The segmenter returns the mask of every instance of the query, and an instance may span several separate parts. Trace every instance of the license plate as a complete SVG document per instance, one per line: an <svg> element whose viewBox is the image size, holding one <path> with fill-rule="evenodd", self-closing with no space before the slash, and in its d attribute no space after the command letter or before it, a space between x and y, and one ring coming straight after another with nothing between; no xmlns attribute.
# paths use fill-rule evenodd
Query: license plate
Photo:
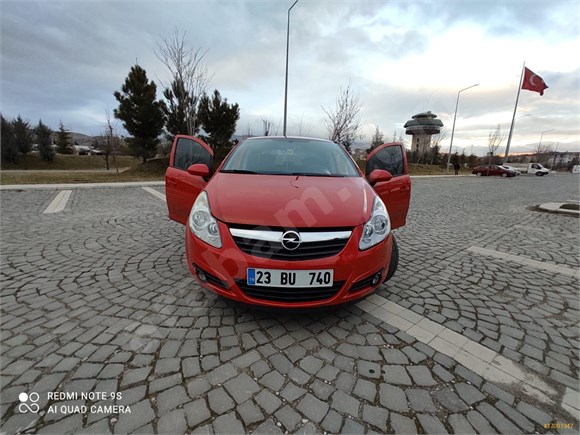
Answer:
<svg viewBox="0 0 580 435"><path fill-rule="evenodd" d="M247 268L247 284L253 286L284 287L331 287L333 284L333 269L317 270L287 270L269 269Z"/></svg>

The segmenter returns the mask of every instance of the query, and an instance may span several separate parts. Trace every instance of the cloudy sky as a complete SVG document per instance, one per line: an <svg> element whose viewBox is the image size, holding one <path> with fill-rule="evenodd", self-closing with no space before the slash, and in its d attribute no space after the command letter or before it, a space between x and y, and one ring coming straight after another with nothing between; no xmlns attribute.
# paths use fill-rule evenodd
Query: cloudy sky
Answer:
<svg viewBox="0 0 580 435"><path fill-rule="evenodd" d="M543 95L522 90L511 151L530 151L537 145L544 130L543 141L560 150L580 151L580 1L561 1L379 1L351 0L345 1L299 0L291 15L288 115L288 134L296 134L299 128L313 137L326 135L323 108L333 107L340 88L349 84L361 98L364 141L369 143L376 125L390 138L405 132L401 126L414 114L429 110L437 114L446 126L447 136L442 146L449 147L457 92L473 84L479 85L460 94L453 150L485 154L489 132L499 124L507 137L510 125L523 63L546 81L549 87ZM269 117L282 133L287 10L293 0L87 1L54 1L0 0L1 78L0 111L9 119L19 115L35 124L40 118L55 130L60 120L72 131L93 135L103 131L106 110L118 107L112 92L119 90L131 66L137 61L157 84L168 81L168 73L155 54L158 42L176 29L186 35L189 46L207 50L206 65L212 75L210 89L216 88L230 101L240 104L241 116L236 133L261 133L261 117Z"/></svg>

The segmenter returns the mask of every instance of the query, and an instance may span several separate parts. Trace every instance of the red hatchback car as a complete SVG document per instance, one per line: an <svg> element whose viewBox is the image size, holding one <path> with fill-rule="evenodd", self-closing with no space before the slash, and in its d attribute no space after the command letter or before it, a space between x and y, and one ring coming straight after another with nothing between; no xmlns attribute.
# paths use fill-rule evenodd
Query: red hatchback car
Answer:
<svg viewBox="0 0 580 435"><path fill-rule="evenodd" d="M478 176L493 176L510 177L514 177L518 174L516 172L499 165L484 165L473 168L472 173Z"/></svg>
<svg viewBox="0 0 580 435"><path fill-rule="evenodd" d="M235 147L212 176L213 153L210 147L198 138L178 135L174 141L166 176L166 195L170 218L185 225L186 254L189 268L203 286L221 295L244 303L280 307L309 307L338 304L364 297L393 275L398 263L398 250L392 230L405 224L410 198L410 180L404 147L398 143L384 144L370 153L367 159L366 179L350 155L339 145L327 140L296 137L263 137L249 138Z"/></svg>

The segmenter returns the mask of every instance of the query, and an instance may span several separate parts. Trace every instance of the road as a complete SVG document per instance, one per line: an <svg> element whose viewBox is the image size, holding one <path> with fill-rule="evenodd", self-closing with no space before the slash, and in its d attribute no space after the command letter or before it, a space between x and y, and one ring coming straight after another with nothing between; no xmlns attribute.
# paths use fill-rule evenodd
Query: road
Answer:
<svg viewBox="0 0 580 435"><path fill-rule="evenodd" d="M580 199L577 175L506 179L465 177L414 179L407 227L396 231L401 257L398 272L392 280L359 304L311 312L276 312L237 305L198 288L185 265L183 227L167 219L162 187L120 187L73 189L64 195L59 189L1 191L1 384L0 425L3 432L172 433L288 433L413 433L518 433L543 432L577 433L579 400L579 227L577 218L531 210L536 204Z"/></svg>

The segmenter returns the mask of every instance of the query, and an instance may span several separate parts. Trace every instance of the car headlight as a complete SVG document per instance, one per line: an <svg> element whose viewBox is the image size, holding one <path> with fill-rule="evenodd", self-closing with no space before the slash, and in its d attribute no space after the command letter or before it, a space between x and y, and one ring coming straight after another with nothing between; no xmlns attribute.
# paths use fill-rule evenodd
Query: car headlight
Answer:
<svg viewBox="0 0 580 435"><path fill-rule="evenodd" d="M195 236L214 247L221 248L222 244L218 223L211 213L207 194L204 190L198 196L191 210L188 221L190 230L192 231Z"/></svg>
<svg viewBox="0 0 580 435"><path fill-rule="evenodd" d="M384 240L388 235L391 228L390 219L386 208L382 200L377 195L374 200L373 207L370 219L364 224L363 231L359 244L359 250L366 250Z"/></svg>

